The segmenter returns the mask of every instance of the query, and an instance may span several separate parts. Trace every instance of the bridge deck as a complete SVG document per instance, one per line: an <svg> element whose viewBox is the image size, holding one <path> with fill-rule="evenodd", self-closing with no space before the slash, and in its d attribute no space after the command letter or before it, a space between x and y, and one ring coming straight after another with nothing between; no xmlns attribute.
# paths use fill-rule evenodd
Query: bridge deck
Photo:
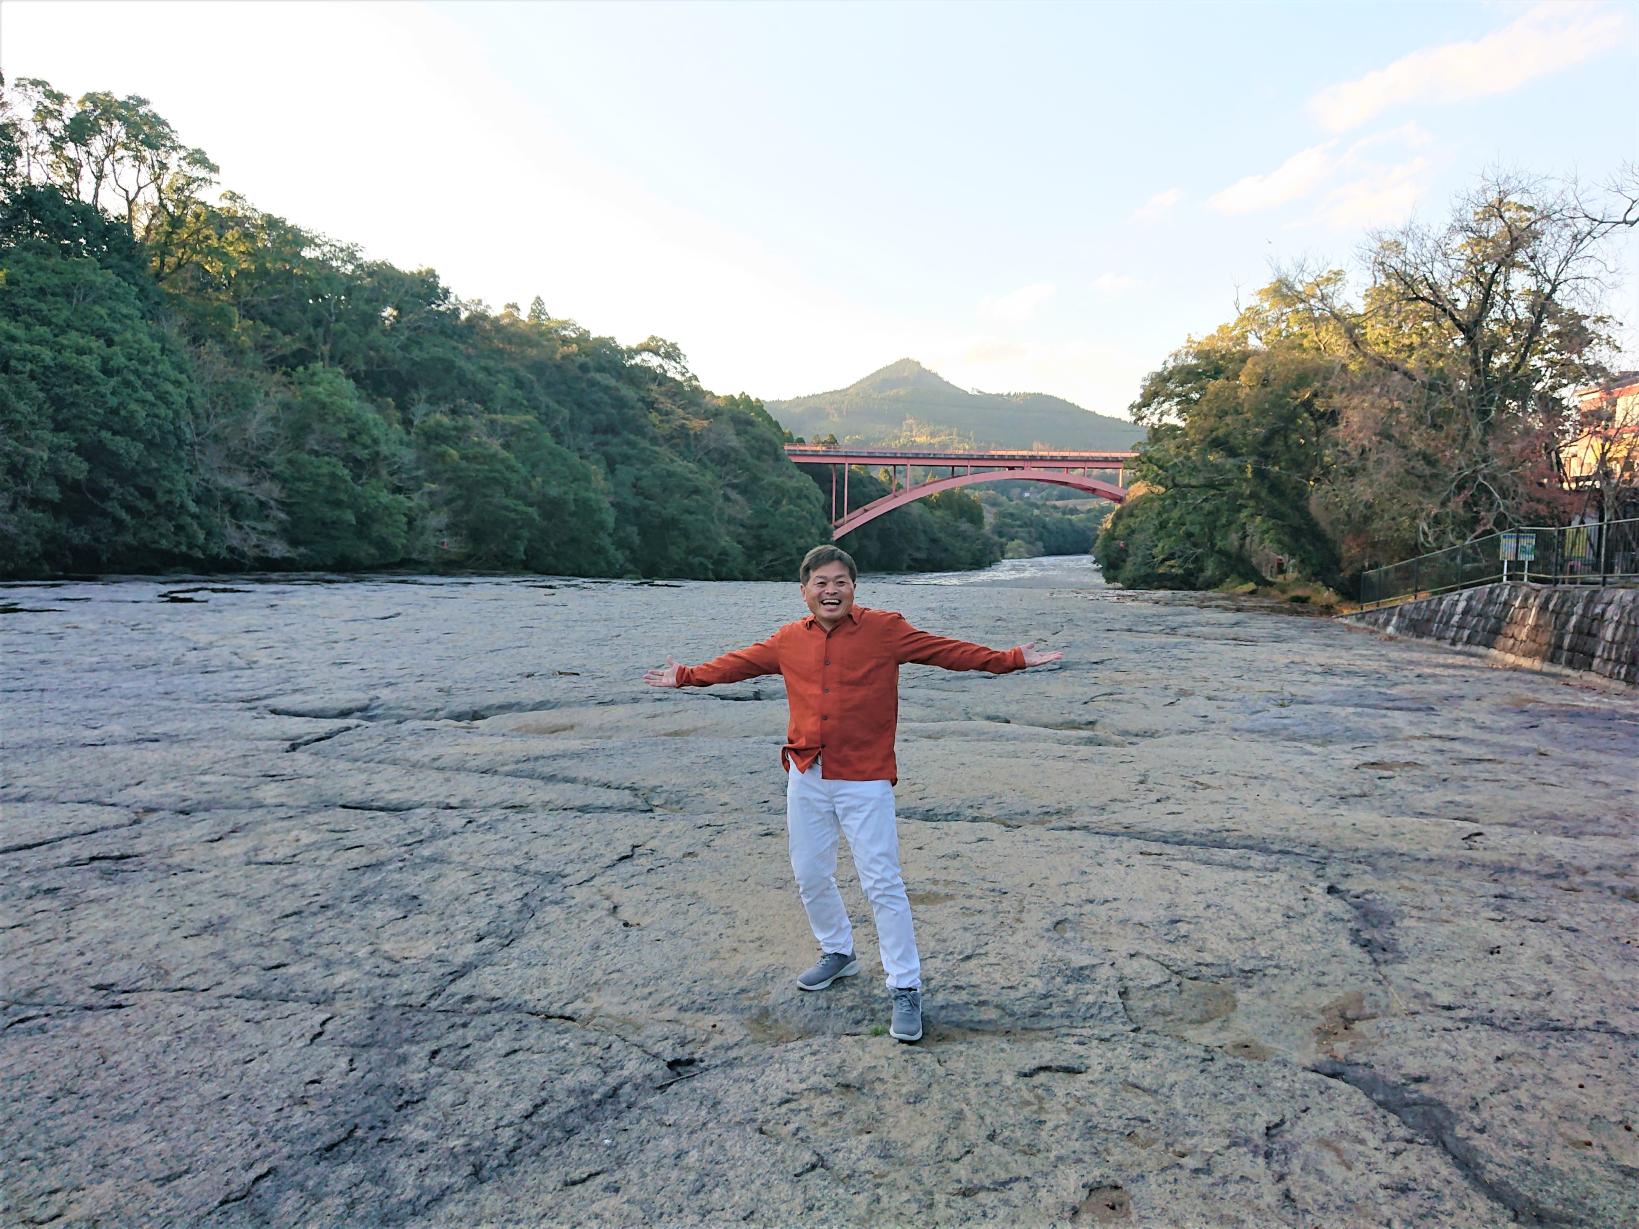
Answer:
<svg viewBox="0 0 1639 1229"><path fill-rule="evenodd" d="M992 467L1030 465L1053 468L1075 468L1120 467L1137 456L1133 451L1024 450L966 451L870 449L787 444L784 451L795 462L858 465L919 465L941 467Z"/></svg>

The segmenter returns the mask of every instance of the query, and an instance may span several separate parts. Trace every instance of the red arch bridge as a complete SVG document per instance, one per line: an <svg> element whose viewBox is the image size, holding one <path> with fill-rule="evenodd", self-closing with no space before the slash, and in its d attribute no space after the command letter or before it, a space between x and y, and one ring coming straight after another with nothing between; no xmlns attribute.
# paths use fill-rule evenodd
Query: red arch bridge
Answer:
<svg viewBox="0 0 1639 1229"><path fill-rule="evenodd" d="M1120 503L1126 494L1126 469L1137 454L1130 451L1001 451L963 452L924 450L890 450L817 445L787 444L784 451L795 464L831 466L831 521L835 540L890 511L929 495L978 483L1017 480L1041 482L1076 489ZM849 508L848 475L854 465L890 471L890 493L858 508ZM912 481L912 468L923 471Z"/></svg>

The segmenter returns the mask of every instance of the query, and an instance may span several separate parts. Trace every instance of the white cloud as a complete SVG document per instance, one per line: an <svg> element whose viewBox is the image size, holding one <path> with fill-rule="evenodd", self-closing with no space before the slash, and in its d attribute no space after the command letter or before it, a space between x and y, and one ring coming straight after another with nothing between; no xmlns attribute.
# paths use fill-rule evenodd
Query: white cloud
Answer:
<svg viewBox="0 0 1639 1229"><path fill-rule="evenodd" d="M1568 68L1620 47L1628 18L1621 10L1580 3L1549 3L1536 6L1513 22L1475 41L1449 43L1416 51L1362 77L1324 89L1310 99L1309 110L1328 131L1341 132L1358 127L1393 107L1422 102L1449 103L1507 93L1537 78Z"/></svg>
<svg viewBox="0 0 1639 1229"><path fill-rule="evenodd" d="M1180 202L1184 194L1181 188L1173 187L1155 194L1134 212L1134 218L1143 222L1155 222L1168 213Z"/></svg>
<svg viewBox="0 0 1639 1229"><path fill-rule="evenodd" d="M1338 159L1331 153L1337 142L1329 142L1297 152L1268 174L1247 176L1210 197L1207 202L1209 207L1223 214L1235 215L1263 211L1306 196L1334 172Z"/></svg>
<svg viewBox="0 0 1639 1229"><path fill-rule="evenodd" d="M1339 152L1336 139L1301 151L1267 174L1247 176L1209 198L1207 204L1222 214L1239 215L1271 210L1323 191L1325 202L1313 220L1342 229L1356 229L1404 221L1421 192L1432 160L1423 156L1408 158L1407 153L1428 148L1434 139L1420 124L1410 122L1357 139Z"/></svg>
<svg viewBox="0 0 1639 1229"><path fill-rule="evenodd" d="M997 298L986 300L981 306L981 314L992 320L1008 324L1023 324L1031 320L1045 301L1055 293L1056 287L1050 283L1034 283L1019 288Z"/></svg>
<svg viewBox="0 0 1639 1229"><path fill-rule="evenodd" d="M1339 230L1352 231L1396 224L1405 221L1411 213L1423 189L1423 176L1430 166L1429 159L1419 157L1379 172L1375 172L1345 184L1329 193L1319 213L1320 220Z"/></svg>
<svg viewBox="0 0 1639 1229"><path fill-rule="evenodd" d="M1141 279L1132 275L1106 272L1094 279L1091 284L1092 289L1103 295L1116 296L1141 285Z"/></svg>
<svg viewBox="0 0 1639 1229"><path fill-rule="evenodd" d="M1397 127L1385 130L1357 140L1348 148L1345 158L1354 158L1365 151L1379 146L1398 143L1408 149L1424 149L1433 142L1434 138L1423 126L1413 120Z"/></svg>

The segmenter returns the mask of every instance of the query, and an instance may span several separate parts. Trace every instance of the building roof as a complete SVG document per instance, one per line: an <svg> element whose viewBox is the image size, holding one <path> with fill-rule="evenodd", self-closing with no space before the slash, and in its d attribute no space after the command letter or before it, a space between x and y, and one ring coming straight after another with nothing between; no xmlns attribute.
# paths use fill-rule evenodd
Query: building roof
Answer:
<svg viewBox="0 0 1639 1229"><path fill-rule="evenodd" d="M1602 382L1577 389L1574 395L1580 400L1585 400L1602 395L1618 395L1630 391L1639 391L1639 369L1614 374Z"/></svg>

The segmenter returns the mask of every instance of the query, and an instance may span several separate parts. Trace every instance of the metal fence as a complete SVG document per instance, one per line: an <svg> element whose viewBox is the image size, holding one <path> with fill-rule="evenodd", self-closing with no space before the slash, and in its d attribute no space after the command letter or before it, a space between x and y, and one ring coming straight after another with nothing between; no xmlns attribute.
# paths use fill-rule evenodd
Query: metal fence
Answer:
<svg viewBox="0 0 1639 1229"><path fill-rule="evenodd" d="M1544 584L1639 584L1639 518L1559 527L1528 527L1505 534L1499 533L1364 573L1361 582L1361 604L1367 608L1508 579ZM1505 535L1514 537L1513 559L1503 560Z"/></svg>

